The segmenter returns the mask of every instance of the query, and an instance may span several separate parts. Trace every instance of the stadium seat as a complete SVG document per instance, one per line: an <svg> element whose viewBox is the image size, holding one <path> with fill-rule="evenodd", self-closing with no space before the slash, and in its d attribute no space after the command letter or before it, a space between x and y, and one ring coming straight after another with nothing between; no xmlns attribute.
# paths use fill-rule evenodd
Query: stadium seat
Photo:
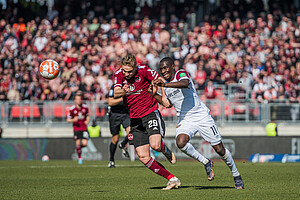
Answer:
<svg viewBox="0 0 300 200"><path fill-rule="evenodd" d="M209 107L212 113L212 116L219 117L217 116L221 116L222 110L221 105L217 104L213 104L215 105L212 105Z"/></svg>
<svg viewBox="0 0 300 200"><path fill-rule="evenodd" d="M96 117L104 117L105 115L105 108L104 107L98 108L97 106L96 110L96 114L95 112ZM101 111L99 111L100 108Z"/></svg>
<svg viewBox="0 0 300 200"><path fill-rule="evenodd" d="M55 118L59 118L66 117L68 114L69 110L72 105L70 104L66 104L64 107L62 103L57 103L53 105L53 114Z"/></svg>
<svg viewBox="0 0 300 200"><path fill-rule="evenodd" d="M40 116L39 107L35 104L33 104L32 111L30 105L24 105L22 106L18 105L14 105L11 110L11 117L14 118L20 118L21 116L21 111L22 113L22 117L28 117L28 118L32 116L34 118L39 118Z"/></svg>
<svg viewBox="0 0 300 200"><path fill-rule="evenodd" d="M225 116L233 115L232 103L226 103L225 106Z"/></svg>

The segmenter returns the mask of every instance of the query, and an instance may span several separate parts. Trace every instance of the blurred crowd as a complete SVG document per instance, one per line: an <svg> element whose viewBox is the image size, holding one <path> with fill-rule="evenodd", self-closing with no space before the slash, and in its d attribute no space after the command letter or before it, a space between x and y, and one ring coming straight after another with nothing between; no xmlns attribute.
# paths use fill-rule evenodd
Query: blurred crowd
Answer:
<svg viewBox="0 0 300 200"><path fill-rule="evenodd" d="M265 100L272 101L286 100L300 103L300 16L292 12L283 12L282 7L276 5L268 12L254 12L240 0L240 4L235 11L231 12L222 11L225 6L211 7L211 13L221 11L221 15L205 15L201 23L193 25L193 15L196 11L194 5L184 8L179 12L172 12L171 7L161 6L157 16L145 9L128 15L129 9L121 9L121 13L109 8L105 14L97 15L102 10L96 8L82 17L75 17L65 6L62 14L55 9L48 12L47 16L30 20L13 16L14 11L11 18L1 18L0 23L0 101L41 100L70 100L80 88L84 93L84 99L106 101L112 81L114 71L120 67L120 58L129 53L135 55L139 63L147 64L156 71L159 60L167 55L174 58L176 68L183 68L189 72L195 83L197 90L203 91L204 97L208 99L218 98L219 88L228 89L229 85L235 84L241 91L248 91L251 99L255 99L260 102ZM39 74L38 65L45 59L52 59L58 62L62 70L59 78L49 81L43 79ZM235 7L234 1L230 1Z"/></svg>

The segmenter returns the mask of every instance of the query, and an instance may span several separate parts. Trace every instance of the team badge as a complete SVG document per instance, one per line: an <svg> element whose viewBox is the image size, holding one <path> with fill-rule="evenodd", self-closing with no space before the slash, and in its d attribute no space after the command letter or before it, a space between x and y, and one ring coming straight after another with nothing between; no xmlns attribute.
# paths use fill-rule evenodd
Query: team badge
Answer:
<svg viewBox="0 0 300 200"><path fill-rule="evenodd" d="M128 140L133 140L133 135L131 134L128 135Z"/></svg>
<svg viewBox="0 0 300 200"><path fill-rule="evenodd" d="M134 84L130 84L129 87L131 92L135 90L135 85Z"/></svg>
<svg viewBox="0 0 300 200"><path fill-rule="evenodd" d="M140 82L141 80L141 78L139 76L135 78L135 82Z"/></svg>

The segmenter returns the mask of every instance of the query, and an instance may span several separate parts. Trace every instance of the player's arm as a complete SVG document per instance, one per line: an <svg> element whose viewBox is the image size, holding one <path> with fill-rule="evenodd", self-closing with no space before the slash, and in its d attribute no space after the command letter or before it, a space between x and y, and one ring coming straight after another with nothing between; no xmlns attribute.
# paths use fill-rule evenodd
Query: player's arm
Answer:
<svg viewBox="0 0 300 200"><path fill-rule="evenodd" d="M122 102L123 100L123 98L122 97L118 98L110 97L108 99L108 105L111 106L115 106Z"/></svg>
<svg viewBox="0 0 300 200"><path fill-rule="evenodd" d="M70 116L71 117L68 116L66 120L69 124L70 123L77 122L78 120L76 116L73 118Z"/></svg>
<svg viewBox="0 0 300 200"><path fill-rule="evenodd" d="M124 96L125 94L126 96L126 93L125 88L122 88L118 86L117 85L114 89L114 98L117 99Z"/></svg>
<svg viewBox="0 0 300 200"><path fill-rule="evenodd" d="M188 88L189 84L189 80L187 79L183 79L179 81L175 82L170 82L166 83L161 79L160 78L155 80L154 79L153 84L154 84L160 87L173 88Z"/></svg>
<svg viewBox="0 0 300 200"><path fill-rule="evenodd" d="M87 116L85 122L84 120L85 125L88 125L90 120L90 116Z"/></svg>
<svg viewBox="0 0 300 200"><path fill-rule="evenodd" d="M156 86L152 84L151 84L148 89L149 94L151 94L159 103L165 107L169 108L173 106L172 104L166 96L164 91L162 88L162 95L159 95L157 92L157 86Z"/></svg>

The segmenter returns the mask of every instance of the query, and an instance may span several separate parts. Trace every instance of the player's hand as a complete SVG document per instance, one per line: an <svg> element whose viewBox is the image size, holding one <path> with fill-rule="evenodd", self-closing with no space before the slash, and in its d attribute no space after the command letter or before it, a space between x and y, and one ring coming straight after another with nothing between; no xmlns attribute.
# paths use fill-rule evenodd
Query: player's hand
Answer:
<svg viewBox="0 0 300 200"><path fill-rule="evenodd" d="M162 80L164 79L159 78L157 79L152 81L153 84L160 87L164 87L165 85L165 81Z"/></svg>
<svg viewBox="0 0 300 200"><path fill-rule="evenodd" d="M131 92L130 91L130 88L128 84L125 84L123 87L124 91L127 93Z"/></svg>
<svg viewBox="0 0 300 200"><path fill-rule="evenodd" d="M73 119L73 122L77 122L78 120L77 116L76 118L75 116Z"/></svg>
<svg viewBox="0 0 300 200"><path fill-rule="evenodd" d="M153 96L157 93L157 86L153 85L155 84L150 84L148 88L148 93Z"/></svg>
<svg viewBox="0 0 300 200"><path fill-rule="evenodd" d="M86 119L84 122L85 125L88 125L88 121Z"/></svg>

